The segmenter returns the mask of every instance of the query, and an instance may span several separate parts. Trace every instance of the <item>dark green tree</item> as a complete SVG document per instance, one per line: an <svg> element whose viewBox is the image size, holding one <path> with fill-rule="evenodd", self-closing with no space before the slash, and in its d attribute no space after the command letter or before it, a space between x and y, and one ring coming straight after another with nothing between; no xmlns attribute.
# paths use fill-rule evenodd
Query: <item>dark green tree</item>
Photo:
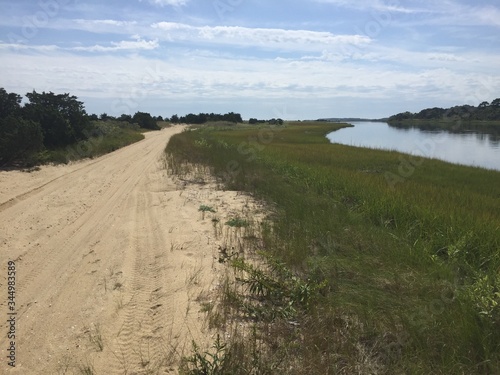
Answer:
<svg viewBox="0 0 500 375"><path fill-rule="evenodd" d="M243 121L241 115L237 113L232 112L226 113L228 114L223 115L223 120L226 121L237 123L242 123Z"/></svg>
<svg viewBox="0 0 500 375"><path fill-rule="evenodd" d="M45 146L50 147L55 147L64 146L80 140L86 139L85 131L89 126L89 118L86 113L82 102L78 101L77 97L67 94L61 94L57 95L51 92L47 93L44 92L40 93L34 92L25 94L29 101L23 108L22 113L24 118L35 122L39 122L42 128Z"/></svg>
<svg viewBox="0 0 500 375"><path fill-rule="evenodd" d="M25 161L30 159L32 155L43 149L43 134L40 124L29 120L25 120L19 117L10 116L0 119L0 164L2 165L11 162L21 160Z"/></svg>
<svg viewBox="0 0 500 375"><path fill-rule="evenodd" d="M126 114L122 114L118 119L118 121L128 122L129 123L133 123L133 120L131 115Z"/></svg>
<svg viewBox="0 0 500 375"><path fill-rule="evenodd" d="M0 88L0 118L5 118L11 115L15 114L19 111L22 98L21 96L15 93L8 93L4 88Z"/></svg>
<svg viewBox="0 0 500 375"><path fill-rule="evenodd" d="M136 123L142 128L153 130L158 130L160 129L157 124L154 118L148 113L140 112L138 112L134 114L133 118L132 118L134 123Z"/></svg>

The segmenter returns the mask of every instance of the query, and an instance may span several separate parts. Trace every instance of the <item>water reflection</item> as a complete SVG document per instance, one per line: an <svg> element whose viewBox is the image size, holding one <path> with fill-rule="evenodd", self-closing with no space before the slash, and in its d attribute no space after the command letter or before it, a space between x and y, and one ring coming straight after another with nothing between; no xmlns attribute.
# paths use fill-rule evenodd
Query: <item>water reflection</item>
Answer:
<svg viewBox="0 0 500 375"><path fill-rule="evenodd" d="M487 126L479 130L479 127L454 129L450 131L444 130L438 126L426 125L421 128L406 126L392 126L386 123L368 122L354 122L354 127L341 129L327 135L331 142L354 146L395 150L419 156L441 159L449 162L486 168L500 170L500 128Z"/></svg>

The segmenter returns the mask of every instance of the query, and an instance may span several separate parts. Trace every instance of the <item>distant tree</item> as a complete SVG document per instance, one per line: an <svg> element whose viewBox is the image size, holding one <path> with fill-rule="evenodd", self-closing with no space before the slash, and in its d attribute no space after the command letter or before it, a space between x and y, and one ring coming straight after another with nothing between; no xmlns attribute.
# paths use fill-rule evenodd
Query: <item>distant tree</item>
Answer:
<svg viewBox="0 0 500 375"><path fill-rule="evenodd" d="M43 133L40 124L32 121L23 119L19 117L9 116L8 117L0 119L0 164L4 164L10 162L18 160L27 160L34 154L42 149L43 149Z"/></svg>
<svg viewBox="0 0 500 375"><path fill-rule="evenodd" d="M399 113L388 118L389 123L395 123L402 122L406 120L416 119L427 120L441 120L446 117L449 120L463 120L467 121L476 120L484 121L493 120L500 120L500 98L492 100L491 104L486 101L481 102L478 107L467 105L456 106L446 109L436 107L425 109L416 114L413 114L409 112Z"/></svg>
<svg viewBox="0 0 500 375"><path fill-rule="evenodd" d="M0 88L0 119L16 114L19 111L22 98L21 96L15 93L8 93L4 88Z"/></svg>
<svg viewBox="0 0 500 375"><path fill-rule="evenodd" d="M249 124L256 124L258 123L258 119L254 118L250 118L249 120Z"/></svg>
<svg viewBox="0 0 500 375"><path fill-rule="evenodd" d="M272 125L282 125L284 121L282 119L278 118L278 119L273 118L269 120L268 119L268 123Z"/></svg>
<svg viewBox="0 0 500 375"><path fill-rule="evenodd" d="M470 119L471 115L476 111L476 108L470 105L463 105L461 106L457 106L450 108L447 112L447 116L450 117L454 117L460 119Z"/></svg>
<svg viewBox="0 0 500 375"><path fill-rule="evenodd" d="M175 123L202 124L211 121L211 122L224 121L236 123L242 123L243 121L241 115L233 112L230 112L224 115L212 113L202 113L196 114L190 113L184 116L178 117L177 115L173 115L170 120L170 122Z"/></svg>
<svg viewBox="0 0 500 375"><path fill-rule="evenodd" d="M100 120L103 121L108 121L110 118L107 113L102 113L99 117Z"/></svg>
<svg viewBox="0 0 500 375"><path fill-rule="evenodd" d="M496 107L500 107L500 98L498 98L496 99L491 102L491 106Z"/></svg>
<svg viewBox="0 0 500 375"><path fill-rule="evenodd" d="M226 113L228 114L223 115L223 120L226 121L237 123L242 123L243 121L241 115L237 113L232 112Z"/></svg>
<svg viewBox="0 0 500 375"><path fill-rule="evenodd" d="M54 147L63 146L87 138L85 134L89 126L89 118L86 113L82 102L78 101L77 97L67 94L61 94L57 95L51 92L47 93L44 92L40 93L34 92L25 94L29 101L22 109L22 114L25 119L40 123L43 133L45 146L50 147Z"/></svg>
<svg viewBox="0 0 500 375"><path fill-rule="evenodd" d="M418 113L414 115L414 118L419 119L438 119L442 117L446 112L446 110L442 108L434 107L435 108L431 108L425 109Z"/></svg>
<svg viewBox="0 0 500 375"><path fill-rule="evenodd" d="M389 119L389 122L395 122L412 119L414 118L414 114L408 111L391 116Z"/></svg>
<svg viewBox="0 0 500 375"><path fill-rule="evenodd" d="M142 112L138 112L136 113L135 113L132 119L134 123L136 123L142 128L153 130L158 130L160 129L157 124L155 120L149 113Z"/></svg>
<svg viewBox="0 0 500 375"><path fill-rule="evenodd" d="M133 121L132 116L127 114L123 114L116 120L120 121L132 123Z"/></svg>
<svg viewBox="0 0 500 375"><path fill-rule="evenodd" d="M164 121L162 116L156 116L155 119L157 122L163 122Z"/></svg>
<svg viewBox="0 0 500 375"><path fill-rule="evenodd" d="M99 119L99 118L96 114L92 114L88 116L89 120L94 121L98 121Z"/></svg>
<svg viewBox="0 0 500 375"><path fill-rule="evenodd" d="M182 123L193 124L202 124L206 122L207 122L207 116L204 114L198 114L198 115L191 113L188 114L180 118L180 120Z"/></svg>

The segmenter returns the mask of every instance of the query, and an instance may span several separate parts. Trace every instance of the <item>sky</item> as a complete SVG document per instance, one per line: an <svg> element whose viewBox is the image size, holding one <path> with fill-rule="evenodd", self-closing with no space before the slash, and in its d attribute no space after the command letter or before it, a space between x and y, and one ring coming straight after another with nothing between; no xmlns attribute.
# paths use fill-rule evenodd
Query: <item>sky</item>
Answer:
<svg viewBox="0 0 500 375"><path fill-rule="evenodd" d="M379 118L405 111L417 112L424 108L469 104L474 105L500 97L500 3L495 0L149 0L0 0L0 88L23 95L34 90L38 92L70 93L83 102L88 113L118 115L141 111L165 117L203 112L225 113L230 111L242 114L243 118L315 119L329 117L352 117Z"/></svg>

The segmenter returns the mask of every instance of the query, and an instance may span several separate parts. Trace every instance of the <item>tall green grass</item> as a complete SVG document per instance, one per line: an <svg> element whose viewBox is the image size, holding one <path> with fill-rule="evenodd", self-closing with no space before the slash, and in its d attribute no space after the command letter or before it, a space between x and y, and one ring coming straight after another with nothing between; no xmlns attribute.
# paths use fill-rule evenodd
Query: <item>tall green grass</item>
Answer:
<svg viewBox="0 0 500 375"><path fill-rule="evenodd" d="M37 158L37 163L66 163L86 158L94 158L109 153L126 146L144 139L143 130L137 125L116 121L99 121L93 123L93 126L89 133L91 135L88 139L77 142L64 148L52 149L43 151Z"/></svg>
<svg viewBox="0 0 500 375"><path fill-rule="evenodd" d="M319 123L300 123L284 127L245 129L201 129L185 132L172 138L167 148L172 169L181 170L182 163L196 163L208 166L227 188L247 191L273 204L278 209L272 219L272 230L264 231L265 251L283 262L304 280L327 285L312 308L300 315L300 334L283 330L284 341L292 344L294 353L285 359L294 362L290 373L366 373L469 374L500 373L500 172L454 165L431 159L420 159L409 172L401 176L401 164L409 157L398 153L329 144L324 135L344 125ZM398 176L398 183L394 184L388 176Z"/></svg>

